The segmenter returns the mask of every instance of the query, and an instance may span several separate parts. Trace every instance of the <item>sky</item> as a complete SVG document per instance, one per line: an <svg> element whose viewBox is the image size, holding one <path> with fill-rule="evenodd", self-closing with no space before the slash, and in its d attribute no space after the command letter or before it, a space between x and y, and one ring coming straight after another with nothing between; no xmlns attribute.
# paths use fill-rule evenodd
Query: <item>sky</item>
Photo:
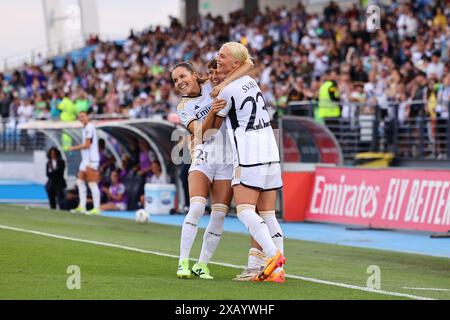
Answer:
<svg viewBox="0 0 450 320"><path fill-rule="evenodd" d="M25 55L32 51L39 51L46 48L46 38L42 0L0 0L0 63L4 63L5 58L12 59ZM180 11L180 0L97 0L98 18L100 31L100 35L106 36L111 39L122 38L128 35L130 28L139 31L150 25L167 25L169 22L169 15L179 17Z"/></svg>

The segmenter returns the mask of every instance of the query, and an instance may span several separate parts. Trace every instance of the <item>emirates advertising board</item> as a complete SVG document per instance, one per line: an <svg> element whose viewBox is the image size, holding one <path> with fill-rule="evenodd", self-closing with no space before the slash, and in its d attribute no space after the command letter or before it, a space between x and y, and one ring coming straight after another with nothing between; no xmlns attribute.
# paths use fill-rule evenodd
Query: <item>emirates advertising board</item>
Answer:
<svg viewBox="0 0 450 320"><path fill-rule="evenodd" d="M404 229L438 232L448 232L450 228L450 171L440 170L382 169L366 169L317 167L311 192L310 201L305 219L311 221L332 222L367 226L377 228Z"/></svg>

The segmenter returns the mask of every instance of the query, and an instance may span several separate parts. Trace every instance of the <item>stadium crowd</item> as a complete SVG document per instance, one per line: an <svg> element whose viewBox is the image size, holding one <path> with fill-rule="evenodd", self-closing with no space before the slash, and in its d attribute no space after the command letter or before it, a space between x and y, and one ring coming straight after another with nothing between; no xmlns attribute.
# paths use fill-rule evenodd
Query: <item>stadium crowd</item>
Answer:
<svg viewBox="0 0 450 320"><path fill-rule="evenodd" d="M336 82L344 118L349 115L347 105L353 102L368 103L375 100L386 109L391 101L428 100L433 105L408 108L399 117L411 117L422 111L436 117L449 117L442 101L449 101L450 79L444 77L449 74L450 27L447 22L450 18L450 1L415 0L411 1L394 1L383 10L381 29L374 33L367 32L365 10L357 5L345 10L332 2L324 8L323 15L307 14L301 2L293 11L282 8L272 10L267 8L248 17L241 11L231 14L228 23L220 17L205 16L184 27L173 17L169 27L150 28L138 34L131 32L125 42L102 42L95 38L88 40L97 47L84 59L72 60L68 54L62 67L57 67L54 60L39 60L36 65L25 65L10 74L0 74L0 101L2 118L14 118L20 123L33 119L53 119L75 120L77 111L92 108L96 114L122 113L134 118L174 112L178 99L170 79L170 66L181 60L191 60L199 70L205 71L205 65L215 54L221 43L228 41L239 41L249 47L253 56L262 89L273 112L282 113L289 101L318 99L321 85L326 78Z"/></svg>
<svg viewBox="0 0 450 320"><path fill-rule="evenodd" d="M284 115L291 101L315 101L319 103L306 104L320 121L327 117L353 119L362 114L373 114L375 104L381 109L383 118L393 117L394 109L400 123L420 117L428 117L445 128L449 118L450 86L450 0L416 0L412 1L394 1L382 10L381 29L371 33L367 31L365 9L357 5L344 9L331 1L324 9L322 14L308 14L301 2L292 11L285 8L273 9L266 8L249 16L240 11L231 14L227 22L221 17L205 16L183 27L176 18L171 18L170 26L150 28L139 33L131 32L125 41L102 42L97 36L89 39L85 46L93 49L76 60L70 54L64 55L62 64L57 64L57 58L47 60L39 59L34 65L26 64L10 73L0 74L0 114L6 125L12 127L33 119L59 119L63 121L74 121L79 111L89 109L96 115L120 114L135 119L159 114L164 117L175 112L179 97L175 91L170 76L171 67L181 60L190 60L199 71L206 72L206 64L216 53L221 44L227 41L239 41L248 47L255 61L255 73L273 117ZM124 170L116 172L106 156L102 176L113 181L123 180L128 173L142 177L142 183L152 176L152 162L136 154L136 159L122 159L128 164ZM333 100L337 107L337 112L331 114L316 112L323 97ZM105 183L104 192L104 203L117 202ZM437 144L441 154L446 145L442 142ZM136 150L146 148L136 145ZM118 185L115 189L124 189Z"/></svg>

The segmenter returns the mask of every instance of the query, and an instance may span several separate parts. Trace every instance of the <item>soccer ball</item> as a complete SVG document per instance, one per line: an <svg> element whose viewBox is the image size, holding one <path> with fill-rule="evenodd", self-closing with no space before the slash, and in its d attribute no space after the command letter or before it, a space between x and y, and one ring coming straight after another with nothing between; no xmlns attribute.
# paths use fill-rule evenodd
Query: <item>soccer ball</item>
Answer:
<svg viewBox="0 0 450 320"><path fill-rule="evenodd" d="M144 223L148 221L149 216L147 212L143 209L138 209L140 210L137 210L135 215L135 219L137 223Z"/></svg>

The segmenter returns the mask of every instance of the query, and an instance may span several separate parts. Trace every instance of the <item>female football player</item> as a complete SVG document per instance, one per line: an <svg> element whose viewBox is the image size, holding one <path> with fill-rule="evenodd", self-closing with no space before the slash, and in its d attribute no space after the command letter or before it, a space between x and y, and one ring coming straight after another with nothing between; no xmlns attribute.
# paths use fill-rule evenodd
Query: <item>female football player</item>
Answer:
<svg viewBox="0 0 450 320"><path fill-rule="evenodd" d="M264 280L275 281L280 278L280 282L284 282L284 271L281 267L286 262L283 253L282 232L274 213L276 194L276 190L282 187L279 151L270 122L270 117L261 91L255 80L246 75L228 84L220 93L219 98L226 99L227 106L216 113L217 118L222 120L214 121L215 127L222 125L225 118L227 128L232 133L231 139L233 154L233 173L232 186L237 208L238 217L248 229L252 237L262 248L267 258L264 268L254 279L260 281ZM247 48L240 43L230 42L222 46L216 58L219 72L226 74L232 73L250 60ZM255 212L257 206L261 216Z"/></svg>
<svg viewBox="0 0 450 320"><path fill-rule="evenodd" d="M225 101L217 100L213 102L210 94L214 84L219 82L216 72L210 71L210 82L201 79L190 62L181 62L172 69L172 79L177 90L181 92L183 96L177 108L181 121L191 134L193 142L193 157L188 179L190 206L182 227L179 264L177 274L178 278L188 278L192 275L189 266L189 258L191 249L197 233L199 220L204 213L208 195L211 187L212 204L210 221L204 233L203 243L199 261L192 268L193 273L203 279L213 279L207 265L219 243L223 228L223 221L228 209L232 194L231 186L232 164L231 159L227 161L225 126L219 127L220 131L208 132L208 128L212 128L216 113L225 106ZM225 81L224 85L246 74L254 66L250 61L236 69Z"/></svg>
<svg viewBox="0 0 450 320"><path fill-rule="evenodd" d="M276 191L269 191L265 199L260 201L256 209L258 213L266 223L277 247L284 254L283 245L283 234L280 226L276 218L275 213ZM232 280L240 281L253 281L265 264L265 257L261 247L252 237L251 239L251 247L248 253L248 260L247 267ZM217 62L214 58L208 65L208 70L210 74L210 81L214 85L211 95L214 99L219 93L230 81L225 82L226 74L218 72L217 67ZM281 282L285 282L285 273L283 269L280 269L265 281Z"/></svg>

